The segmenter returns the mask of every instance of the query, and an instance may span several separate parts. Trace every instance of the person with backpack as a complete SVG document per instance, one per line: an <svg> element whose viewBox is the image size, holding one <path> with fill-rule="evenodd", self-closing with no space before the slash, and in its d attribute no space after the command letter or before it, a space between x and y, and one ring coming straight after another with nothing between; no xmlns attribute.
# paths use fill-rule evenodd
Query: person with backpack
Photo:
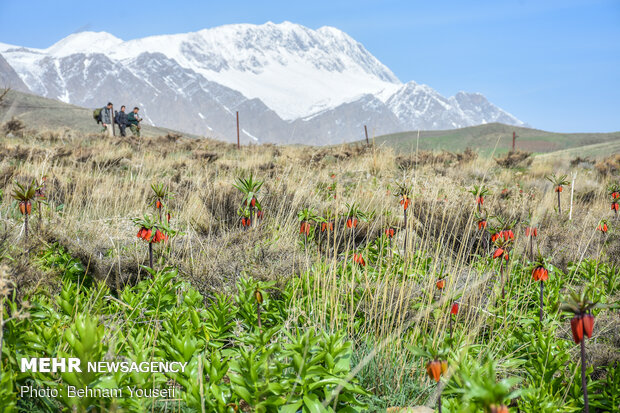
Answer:
<svg viewBox="0 0 620 413"><path fill-rule="evenodd" d="M109 136L113 136L114 132L113 131L113 115L112 111L113 105L110 101L106 106L101 109L100 116L100 120L103 126L105 133Z"/></svg>
<svg viewBox="0 0 620 413"><path fill-rule="evenodd" d="M134 107L133 111L128 114L127 119L131 131L134 136L140 137L140 123L142 119L138 116L139 107Z"/></svg>
<svg viewBox="0 0 620 413"><path fill-rule="evenodd" d="M124 137L126 136L126 127L128 124L128 116L125 112L126 107L123 105L118 112L115 113L115 123L118 124L121 136Z"/></svg>

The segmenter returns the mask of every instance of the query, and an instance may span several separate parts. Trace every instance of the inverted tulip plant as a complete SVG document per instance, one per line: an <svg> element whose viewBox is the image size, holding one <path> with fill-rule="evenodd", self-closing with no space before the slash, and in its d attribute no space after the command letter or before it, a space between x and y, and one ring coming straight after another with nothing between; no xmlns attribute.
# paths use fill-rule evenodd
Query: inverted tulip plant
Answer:
<svg viewBox="0 0 620 413"><path fill-rule="evenodd" d="M25 239L28 239L29 235L29 218L32 212L32 203L35 199L37 191L40 187L34 178L31 183L27 185L23 185L15 181L15 186L13 190L12 196L18 203L18 207L21 214L24 218L24 229Z"/></svg>
<svg viewBox="0 0 620 413"><path fill-rule="evenodd" d="M406 255L408 238L408 210L410 206L412 201L411 196L411 188L409 184L404 179L404 181L396 183L396 190L394 194L399 201L399 203L403 210L403 218L404 238L403 247L404 255Z"/></svg>
<svg viewBox="0 0 620 413"><path fill-rule="evenodd" d="M168 241L170 236L175 233L169 226L168 222L164 222L145 214L142 218L135 218L133 221L138 228L137 237L148 243L149 261L149 267L153 270L153 248L154 244L164 243Z"/></svg>
<svg viewBox="0 0 620 413"><path fill-rule="evenodd" d="M546 259L539 254L537 260L533 263L531 272L533 281L540 283L540 300L539 320L542 325L544 309L544 283L548 280L549 276L549 265Z"/></svg>
<svg viewBox="0 0 620 413"><path fill-rule="evenodd" d="M570 295L561 306L561 310L566 312L572 315L570 325L573 339L576 344L580 344L581 368L582 391L584 398L584 412L589 413L589 405L588 392L586 380L586 360L585 337L592 338L594 323L594 316L592 311L601 305L589 299L587 290L583 289L579 294L575 292Z"/></svg>
<svg viewBox="0 0 620 413"><path fill-rule="evenodd" d="M264 213L262 206L257 197L260 190L264 183L263 181L255 180L252 173L248 178L239 177L233 186L241 192L243 197L241 203L241 205L237 212L243 229L248 229L257 224L258 220L262 219Z"/></svg>
<svg viewBox="0 0 620 413"><path fill-rule="evenodd" d="M468 191L474 196L477 212L481 213L485 201L485 197L490 193L489 189L483 185L474 185L472 189Z"/></svg>
<svg viewBox="0 0 620 413"><path fill-rule="evenodd" d="M554 173L550 175L545 178L550 181L553 185L554 190L557 195L557 202L558 214L561 214L561 194L563 191L564 186L571 184L567 179L567 175L556 176Z"/></svg>

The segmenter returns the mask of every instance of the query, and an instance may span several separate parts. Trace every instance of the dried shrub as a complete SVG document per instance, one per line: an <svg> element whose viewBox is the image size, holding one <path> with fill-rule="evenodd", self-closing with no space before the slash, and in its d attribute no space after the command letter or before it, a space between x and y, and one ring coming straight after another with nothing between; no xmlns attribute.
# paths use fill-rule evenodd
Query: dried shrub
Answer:
<svg viewBox="0 0 620 413"><path fill-rule="evenodd" d="M192 153L192 157L197 160L207 161L205 162L210 163L217 161L216 160L220 157L217 153L198 150Z"/></svg>
<svg viewBox="0 0 620 413"><path fill-rule="evenodd" d="M620 154L615 154L603 159L595 164L595 168L601 176L616 175L620 174Z"/></svg>
<svg viewBox="0 0 620 413"><path fill-rule="evenodd" d="M401 169L410 169L417 165L422 166L427 165L440 166L438 165L447 166L455 164L463 164L476 160L479 154L470 148L466 148L464 152L454 152L446 151L436 152L423 150L413 154L405 156L400 156L396 158L396 162Z"/></svg>
<svg viewBox="0 0 620 413"><path fill-rule="evenodd" d="M11 120L7 121L3 126L3 131L5 135L12 134L16 136L22 136L25 129L25 123L16 117L12 117Z"/></svg>
<svg viewBox="0 0 620 413"><path fill-rule="evenodd" d="M577 157L571 160L570 162L570 166L573 167L579 166L584 167L591 167L593 164L592 160L588 159L589 158L584 158L580 156L577 156Z"/></svg>
<svg viewBox="0 0 620 413"><path fill-rule="evenodd" d="M509 151L505 156L494 159L499 166L505 168L515 168L521 166L530 166L533 160L531 157L532 153L518 150L514 151Z"/></svg>
<svg viewBox="0 0 620 413"><path fill-rule="evenodd" d="M9 165L0 170L0 188L6 187L12 179L17 169L15 165Z"/></svg>
<svg viewBox="0 0 620 413"><path fill-rule="evenodd" d="M169 133L165 136L167 140L171 142L175 142L182 138L184 136L178 133Z"/></svg>

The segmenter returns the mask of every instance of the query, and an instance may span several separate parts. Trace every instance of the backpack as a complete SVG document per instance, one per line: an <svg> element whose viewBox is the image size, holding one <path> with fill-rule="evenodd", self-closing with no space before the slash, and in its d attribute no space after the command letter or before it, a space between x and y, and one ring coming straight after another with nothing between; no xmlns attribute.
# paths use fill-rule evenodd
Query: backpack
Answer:
<svg viewBox="0 0 620 413"><path fill-rule="evenodd" d="M97 124L101 123L101 114L102 108L98 108L93 111L93 117Z"/></svg>
<svg viewBox="0 0 620 413"><path fill-rule="evenodd" d="M120 126L119 117L119 113L118 111L114 111L114 123L119 124Z"/></svg>

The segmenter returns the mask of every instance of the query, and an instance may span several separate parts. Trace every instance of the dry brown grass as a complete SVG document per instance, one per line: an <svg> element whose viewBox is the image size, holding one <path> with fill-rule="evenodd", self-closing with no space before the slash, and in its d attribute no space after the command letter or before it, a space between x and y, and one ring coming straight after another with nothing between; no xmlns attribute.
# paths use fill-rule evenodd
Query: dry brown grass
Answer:
<svg viewBox="0 0 620 413"><path fill-rule="evenodd" d="M147 250L134 236L135 230L130 220L149 211L146 206L150 183L162 182L176 195L170 206L174 225L183 231L166 252L166 263L177 266L205 292L210 288L220 289L245 271L268 278L292 275L303 271L297 245L297 211L309 206L319 212L327 208L343 212L346 202L357 202L362 209L375 212L377 220L360 226L357 236L358 245L373 239L389 224L401 226L401 216L395 198L385 191L403 176L410 177L417 195L412 208L411 232L430 246L439 242L446 253L465 257L481 245L472 222L474 212L471 195L465 192L475 183L483 182L494 190L486 205L487 209L522 222L530 212L541 229L540 246L563 264L580 256L597 254L600 236L594 231L598 220L606 216L604 182L590 170L580 170L576 183L572 221L553 213L554 195L546 181L540 177L550 168L535 164L533 174L493 167L490 160L476 160L473 150L463 154L422 152L406 158L394 156L391 151L362 146L322 148L259 146L244 147L240 152L232 145L210 140L193 140L174 135L143 139L81 135L68 130L43 131L21 138L3 138L0 168L0 187L8 196L13 179L23 182L47 175L50 209L63 205L62 213L47 211L44 219L45 239L59 241L85 261L99 278L107 278L115 288L136 277ZM240 230L236 213L240 197L232 185L236 177L251 173L266 181L261 197L268 215L261 227L248 232ZM331 183L331 173L336 174L337 188L336 199L328 199L317 190L320 183ZM18 234L19 221L5 219L5 224ZM563 202L569 204L569 192Z"/></svg>

